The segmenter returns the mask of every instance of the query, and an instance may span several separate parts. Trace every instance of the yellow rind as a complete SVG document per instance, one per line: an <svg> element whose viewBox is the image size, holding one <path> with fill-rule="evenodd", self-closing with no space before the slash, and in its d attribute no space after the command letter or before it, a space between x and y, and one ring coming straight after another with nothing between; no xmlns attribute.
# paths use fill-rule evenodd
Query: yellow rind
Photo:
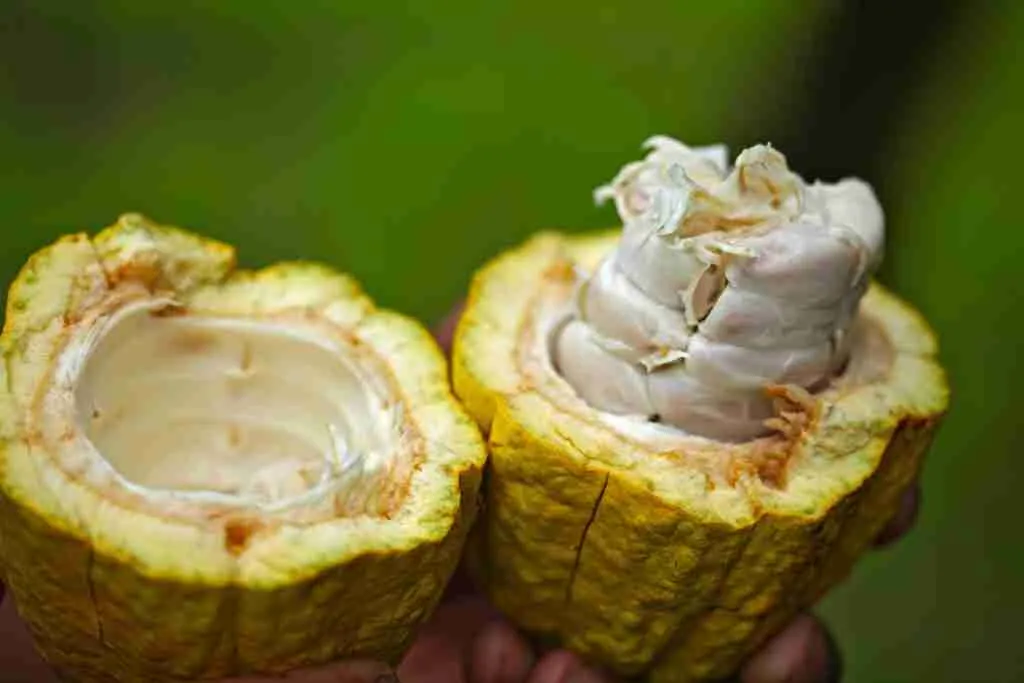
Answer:
<svg viewBox="0 0 1024 683"><path fill-rule="evenodd" d="M497 607L536 636L564 646L619 673L664 682L712 680L732 674L746 656L794 614L844 577L895 511L902 491L917 474L924 453L948 405L948 392L933 333L917 313L876 284L866 296L861 309L880 323L896 352L887 382L854 388L829 407L820 423L800 441L785 489L777 491L757 482L745 482L746 495L732 489L711 490L701 472L659 457L558 405L521 375L516 360L519 331L546 274L567 259L589 267L614 247L619 232L572 237L544 233L491 261L476 275L454 343L453 379L456 392L487 435L491 454L485 487L486 507L472 541L471 566Z"/></svg>
<svg viewBox="0 0 1024 683"><path fill-rule="evenodd" d="M255 273L234 271L234 252L229 247L129 215L94 239L81 235L66 238L34 255L12 286L2 342L5 351L0 416L5 429L0 459L0 570L43 656L67 679L86 683L199 680L253 672L274 673L344 658L368 658L396 662L417 627L430 615L459 559L466 534L476 514L479 483L486 453L477 428L449 391L446 360L426 330L411 319L375 308L352 279L315 264L281 264ZM255 535L239 555L225 547L224 529L157 517L120 506L56 466L24 427L36 390L76 315L122 278L145 286L155 294L168 293L198 312L240 316L299 311L326 318L382 359L393 377L400 401L422 438L421 465L413 472L407 498L390 518L366 517L344 518L306 526L286 525Z"/></svg>

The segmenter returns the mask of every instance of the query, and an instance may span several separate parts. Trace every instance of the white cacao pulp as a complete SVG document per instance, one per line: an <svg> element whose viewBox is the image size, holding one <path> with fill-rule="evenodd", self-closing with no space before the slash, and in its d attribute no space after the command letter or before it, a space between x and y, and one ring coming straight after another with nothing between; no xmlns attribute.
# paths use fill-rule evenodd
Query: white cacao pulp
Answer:
<svg viewBox="0 0 1024 683"><path fill-rule="evenodd" d="M574 311L553 340L554 363L566 381L594 408L614 414L644 416L693 434L719 440L742 441L766 434L776 411L766 388L785 386L814 391L843 367L849 354L847 333L870 278L883 258L884 214L870 186L859 179L808 183L788 168L785 157L767 144L744 149L730 170L724 146L693 148L661 135L647 141L647 158L625 166L611 183L596 190L597 200L613 199L624 226L619 246L580 285Z"/></svg>

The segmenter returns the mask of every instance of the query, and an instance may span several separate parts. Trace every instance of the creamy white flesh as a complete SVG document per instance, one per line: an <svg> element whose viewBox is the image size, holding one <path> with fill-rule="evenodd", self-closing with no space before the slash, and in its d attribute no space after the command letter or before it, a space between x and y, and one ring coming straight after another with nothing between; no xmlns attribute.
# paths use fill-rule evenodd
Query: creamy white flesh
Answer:
<svg viewBox="0 0 1024 683"><path fill-rule="evenodd" d="M101 478L104 468L135 493L186 502L283 510L296 503L328 502L331 510L347 506L330 498L347 493L342 489L381 467L397 451L394 418L371 374L346 357L345 345L314 328L293 322L258 321L185 315L156 316L151 303L126 307L111 316L98 320L89 333L74 340L62 355L53 396L71 389L76 422L81 432L76 452L65 451L67 457L86 461L84 469ZM59 400L52 404L58 411L64 402Z"/></svg>
<svg viewBox="0 0 1024 683"><path fill-rule="evenodd" d="M656 137L646 143L653 150L644 160L627 165L609 185L596 190L597 199L614 199L624 227L618 248L581 284L574 313L556 332L553 347L555 366L577 393L593 407L609 413L653 418L693 434L721 440L741 441L763 435L774 409L765 387L787 385L813 390L834 375L847 360L849 328L869 279L883 258L884 213L869 185L856 179L810 184L788 169L784 156L763 144L743 151L730 171L724 147L690 148L670 138Z"/></svg>

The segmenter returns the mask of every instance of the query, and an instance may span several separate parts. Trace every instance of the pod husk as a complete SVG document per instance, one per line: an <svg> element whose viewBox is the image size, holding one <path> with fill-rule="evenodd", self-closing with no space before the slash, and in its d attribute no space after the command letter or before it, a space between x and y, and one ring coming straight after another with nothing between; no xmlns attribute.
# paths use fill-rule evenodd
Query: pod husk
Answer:
<svg viewBox="0 0 1024 683"><path fill-rule="evenodd" d="M316 264L286 263L255 272L236 270L234 249L174 228L158 226L137 215L127 215L98 235L72 234L34 254L11 287L3 335L2 447L0 454L0 563L4 580L41 653L65 680L88 682L197 680L253 673L271 674L344 658L398 661L417 627L430 615L456 565L477 508L477 491L486 454L478 430L449 391L446 361L425 328L408 318L376 308L351 278ZM403 497L388 514L346 517L302 525L257 518L254 528L226 520L197 523L132 509L61 467L33 425L39 392L59 351L83 312L126 284L143 286L155 296L168 295L203 314L246 318L296 313L322 320L376 357L386 368L416 440L418 463Z"/></svg>
<svg viewBox="0 0 1024 683"><path fill-rule="evenodd" d="M751 477L723 487L687 462L686 450L666 454L616 432L569 392L553 370L526 372L530 352L523 352L539 301L556 289L570 290L573 268L591 269L616 245L617 231L574 236L545 232L494 259L477 273L454 343L453 378L456 392L487 435L491 458L484 481L486 506L471 544L472 571L497 607L540 640L567 648L618 673L663 682L711 680L731 675L758 645L845 576L895 512L902 492L914 478L949 402L946 376L937 361L936 337L916 311L875 283L862 301L860 316L872 321L891 347L891 363L883 378L817 397L817 417L790 442L784 484L773 486Z"/></svg>

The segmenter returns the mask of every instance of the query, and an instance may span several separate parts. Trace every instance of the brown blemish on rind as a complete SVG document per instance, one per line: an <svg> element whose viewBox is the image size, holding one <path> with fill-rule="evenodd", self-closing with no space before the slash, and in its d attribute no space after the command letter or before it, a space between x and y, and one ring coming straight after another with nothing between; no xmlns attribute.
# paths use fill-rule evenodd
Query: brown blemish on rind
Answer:
<svg viewBox="0 0 1024 683"><path fill-rule="evenodd" d="M797 440L813 428L820 418L821 406L821 400L813 396L803 388L793 385L770 385L765 388L765 393L774 399L777 416L765 421L767 426L777 431L791 441Z"/></svg>
<svg viewBox="0 0 1024 683"><path fill-rule="evenodd" d="M154 263L127 261L117 265L116 269L107 271L107 277L112 289L125 282L131 282L141 284L149 291L154 292L162 274Z"/></svg>
<svg viewBox="0 0 1024 683"><path fill-rule="evenodd" d="M234 518L224 521L224 547L231 555L236 556L242 554L252 539L264 526L261 522L253 518Z"/></svg>
<svg viewBox="0 0 1024 683"><path fill-rule="evenodd" d="M546 281L564 283L569 283L575 281L576 277L575 265L567 257L556 261L542 273L542 278Z"/></svg>
<svg viewBox="0 0 1024 683"><path fill-rule="evenodd" d="M765 421L766 426L776 432L774 437L759 440L749 456L746 469L741 465L735 473L737 475L753 466L753 470L761 481L772 488L785 489L787 472L797 445L804 442L807 434L814 431L821 420L823 401L802 388L794 385L770 385L764 390L775 402L776 416ZM730 480L733 485L738 480L738 476ZM737 467L734 461L731 467Z"/></svg>

